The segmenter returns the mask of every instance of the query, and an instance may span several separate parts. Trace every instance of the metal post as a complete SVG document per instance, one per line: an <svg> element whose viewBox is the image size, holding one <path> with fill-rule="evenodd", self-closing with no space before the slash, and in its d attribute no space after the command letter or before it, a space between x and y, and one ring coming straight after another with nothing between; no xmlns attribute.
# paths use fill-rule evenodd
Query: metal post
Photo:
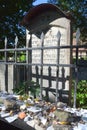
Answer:
<svg viewBox="0 0 87 130"><path fill-rule="evenodd" d="M26 50L26 60L27 66L26 64L27 76L27 82L26 90L25 91L28 95L28 90L29 92L28 88L30 84L27 83L29 83L31 82L32 78L32 66L28 64L31 63L32 63L32 51L30 50ZM32 34L30 34L29 40L27 40L26 44L26 48L31 48L32 46Z"/></svg>
<svg viewBox="0 0 87 130"><path fill-rule="evenodd" d="M18 37L16 35L15 40L15 63L17 63L17 53L16 49L17 49Z"/></svg>
<svg viewBox="0 0 87 130"><path fill-rule="evenodd" d="M41 72L41 77L40 90L40 98L42 101L42 93L43 81L43 50L44 38L44 33L42 31L41 36L41 69L40 74Z"/></svg>
<svg viewBox="0 0 87 130"><path fill-rule="evenodd" d="M76 108L76 100L77 90L78 78L78 68L76 66L75 71L75 75L76 77L74 87L74 102L73 107Z"/></svg>
<svg viewBox="0 0 87 130"><path fill-rule="evenodd" d="M76 79L75 80L74 93L74 102L73 107L76 108L76 100L77 92L78 78L78 46L80 34L80 32L79 27L76 32L76 46L77 44L76 49L76 62L75 73Z"/></svg>
<svg viewBox="0 0 87 130"><path fill-rule="evenodd" d="M8 93L8 66L9 65L5 64L5 89ZM5 63L7 63L7 51L5 50ZM7 48L7 37L5 37L5 49L8 49Z"/></svg>
<svg viewBox="0 0 87 130"><path fill-rule="evenodd" d="M17 53L16 48L17 50L18 37L16 35L15 40L15 56L14 54L15 58L14 56L15 63L14 68L15 73L14 71L15 75L15 78L14 76L15 80L15 87L18 87L18 80L17 76L18 78L17 74L18 76L17 68L17 64L16 66L17 60Z"/></svg>
<svg viewBox="0 0 87 130"><path fill-rule="evenodd" d="M60 58L59 60L60 56L60 50L58 47L57 51L57 64L56 77L56 101L57 103L59 99L58 98L58 92L59 80L59 65L58 67L59 63ZM57 45L59 48L60 44L60 41L61 35L60 31L58 31L57 36Z"/></svg>

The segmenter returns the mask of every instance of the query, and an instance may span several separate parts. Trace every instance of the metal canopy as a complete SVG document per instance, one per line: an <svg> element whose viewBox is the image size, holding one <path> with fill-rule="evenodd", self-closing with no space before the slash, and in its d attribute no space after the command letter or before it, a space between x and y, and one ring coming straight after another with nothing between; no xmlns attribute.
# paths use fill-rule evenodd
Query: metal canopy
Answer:
<svg viewBox="0 0 87 130"><path fill-rule="evenodd" d="M39 5L38 5L29 10L20 23L21 26L25 26L27 28L28 27L31 20L35 20L33 19L42 13L47 12L45 11L50 11L59 12L57 13L61 16L59 17L63 17L70 18L59 8L58 7L58 6L52 4L44 3Z"/></svg>

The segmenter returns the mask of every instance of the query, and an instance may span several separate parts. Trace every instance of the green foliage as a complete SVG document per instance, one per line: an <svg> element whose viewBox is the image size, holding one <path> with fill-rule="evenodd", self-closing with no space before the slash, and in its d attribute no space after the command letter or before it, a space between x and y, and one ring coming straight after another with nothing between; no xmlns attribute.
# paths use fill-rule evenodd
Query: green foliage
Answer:
<svg viewBox="0 0 87 130"><path fill-rule="evenodd" d="M87 0L81 0L77 1L79 0L73 0L75 1L69 0L71 1L67 0L66 1L64 0L48 0L49 4L50 3L56 4L60 9L62 9L65 13L66 11L68 16L71 15L71 17L73 25L73 30L77 31L75 30L79 27L81 31L82 37L81 35L82 41L86 40L87 34Z"/></svg>
<svg viewBox="0 0 87 130"><path fill-rule="evenodd" d="M78 82L77 89L76 102L76 107L82 108L86 108L87 110L87 80L82 80ZM72 94L72 98L74 98L74 82L76 81L73 81L73 85Z"/></svg>
<svg viewBox="0 0 87 130"><path fill-rule="evenodd" d="M19 87L13 89L13 93L15 93L19 95L29 94L28 93L30 92L34 97L35 98L37 96L39 96L40 90L40 85L37 83L33 81L26 81L22 83L20 83Z"/></svg>
<svg viewBox="0 0 87 130"><path fill-rule="evenodd" d="M18 36L20 41L20 45L24 45L24 43L23 43L25 40L25 28L21 27L20 26L19 24L27 11L33 6L33 2L36 0L0 0L0 33L1 31L0 36L0 42L3 44L0 44L0 48L3 48L4 44L2 42L6 35L8 38L8 42L11 41L14 45L14 39L16 35Z"/></svg>
<svg viewBox="0 0 87 130"><path fill-rule="evenodd" d="M84 56L78 59L78 63L82 61L87 62L87 56ZM73 58L73 64L76 64L76 58Z"/></svg>
<svg viewBox="0 0 87 130"><path fill-rule="evenodd" d="M19 61L22 62L26 61L26 54L23 52L21 52L21 55L19 57Z"/></svg>

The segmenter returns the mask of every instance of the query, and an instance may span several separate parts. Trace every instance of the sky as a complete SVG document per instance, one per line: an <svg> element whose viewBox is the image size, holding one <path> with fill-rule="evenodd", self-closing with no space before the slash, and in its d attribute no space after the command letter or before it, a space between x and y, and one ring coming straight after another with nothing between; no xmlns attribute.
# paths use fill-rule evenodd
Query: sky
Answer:
<svg viewBox="0 0 87 130"><path fill-rule="evenodd" d="M36 0L33 4L33 5L37 5L43 3L47 3L47 0Z"/></svg>

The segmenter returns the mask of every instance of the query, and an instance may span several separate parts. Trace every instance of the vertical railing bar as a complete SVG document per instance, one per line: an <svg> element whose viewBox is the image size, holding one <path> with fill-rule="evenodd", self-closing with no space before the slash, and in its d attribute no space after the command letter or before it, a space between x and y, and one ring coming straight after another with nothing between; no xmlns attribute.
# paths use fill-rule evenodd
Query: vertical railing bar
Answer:
<svg viewBox="0 0 87 130"><path fill-rule="evenodd" d="M29 64L28 66L29 62L29 50L26 50L26 64L27 62L26 68L26 72L27 78L26 76L27 80L26 78L27 84L25 85L27 85L25 89L25 93L29 94L28 93L28 89L29 83L28 85L29 77ZM26 48L29 48L29 40L31 39L27 40L26 41ZM30 34L30 36L31 36L31 35Z"/></svg>
<svg viewBox="0 0 87 130"><path fill-rule="evenodd" d="M14 62L17 63L17 53L16 48L17 50L18 37L16 35L15 40L15 46L14 51L15 49L14 54ZM14 87L18 87L18 84L17 79L18 81L17 76L17 65L15 63L14 68L14 72L16 76L13 78L15 78L14 85L15 83Z"/></svg>
<svg viewBox="0 0 87 130"><path fill-rule="evenodd" d="M5 89L8 93L8 66L9 65L5 64ZM6 53L7 45L7 37L5 37L5 63L7 63L7 51Z"/></svg>
<svg viewBox="0 0 87 130"><path fill-rule="evenodd" d="M32 49L28 51L28 64L32 63ZM32 65L29 65L29 81L33 80L32 79ZM32 34L30 34L29 47L30 48L32 48Z"/></svg>
<svg viewBox="0 0 87 130"><path fill-rule="evenodd" d="M41 71L40 69L41 76L40 89L40 98L42 101L42 94L43 82L43 51L44 39L44 33L42 31L41 36L41 49L42 47L41 52Z"/></svg>
<svg viewBox="0 0 87 130"><path fill-rule="evenodd" d="M17 63L17 53L16 49L17 49L18 37L16 35L15 40L15 63Z"/></svg>
<svg viewBox="0 0 87 130"><path fill-rule="evenodd" d="M5 37L5 50L7 49L7 37ZM7 52L5 51L5 62L7 62Z"/></svg>
<svg viewBox="0 0 87 130"><path fill-rule="evenodd" d="M77 43L76 51L76 61L75 74L76 78L75 76L76 80L75 78L74 92L74 101L73 106L75 109L77 104L76 103L77 90L78 80L78 45L80 36L80 32L79 27L76 32L76 45Z"/></svg>
<svg viewBox="0 0 87 130"><path fill-rule="evenodd" d="M58 98L58 92L59 80L59 65L58 67L59 63L60 53L60 49L57 49L57 65L56 78L56 101L57 103L59 99ZM60 31L58 31L57 36L57 44L58 48L60 45L60 41L61 35Z"/></svg>

